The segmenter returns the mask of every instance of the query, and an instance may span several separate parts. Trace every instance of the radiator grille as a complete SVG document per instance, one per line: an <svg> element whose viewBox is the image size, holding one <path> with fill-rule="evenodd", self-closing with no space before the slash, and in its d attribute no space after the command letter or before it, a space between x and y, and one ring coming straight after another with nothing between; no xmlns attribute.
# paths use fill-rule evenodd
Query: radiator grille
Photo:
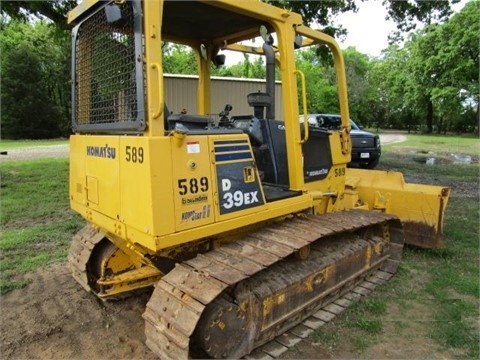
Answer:
<svg viewBox="0 0 480 360"><path fill-rule="evenodd" d="M75 41L74 82L74 96L75 108L73 124L76 130L95 131L102 131L137 128L143 114L143 95L138 93L143 90L143 69L137 69L138 65L136 59L142 60L140 54L136 53L135 38L135 22L132 2L125 2L121 7L123 21L113 24L107 23L105 11L101 9L80 24ZM141 85L137 86L136 78L140 78Z"/></svg>
<svg viewBox="0 0 480 360"><path fill-rule="evenodd" d="M376 144L375 143L375 139L372 137L356 137L352 136L352 144L353 148L374 148Z"/></svg>

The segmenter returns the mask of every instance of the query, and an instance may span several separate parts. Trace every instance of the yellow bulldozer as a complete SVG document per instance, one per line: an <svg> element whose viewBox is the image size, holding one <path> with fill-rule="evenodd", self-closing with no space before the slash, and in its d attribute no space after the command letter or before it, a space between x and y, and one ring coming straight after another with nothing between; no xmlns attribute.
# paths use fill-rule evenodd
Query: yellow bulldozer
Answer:
<svg viewBox="0 0 480 360"><path fill-rule="evenodd" d="M200 353L202 357L238 358L246 355L341 296L374 273L395 274L400 261L404 242L425 247L441 246L443 217L450 190L444 187L405 183L401 173L347 168L351 147L346 78L341 50L333 38L304 24L301 15L257 1L118 1L85 0L68 14L72 31L72 135L70 139L70 207L85 218L87 225L73 237L68 257L74 278L86 289L102 299L119 298L143 288L155 286L144 313L146 345L162 359L185 359ZM303 74L295 65L295 53L305 47L327 45L334 60L342 125L339 130L323 130L308 124L306 82ZM225 50L262 56L266 76L258 91L233 99L225 93L225 109L213 117L211 70L225 61ZM196 109L191 113L167 107L163 77L162 48L167 42L189 47L196 54L198 74ZM250 113L230 116L233 107L240 102L248 102ZM281 99L275 92L275 77L281 80ZM282 116L274 114L279 107Z"/></svg>

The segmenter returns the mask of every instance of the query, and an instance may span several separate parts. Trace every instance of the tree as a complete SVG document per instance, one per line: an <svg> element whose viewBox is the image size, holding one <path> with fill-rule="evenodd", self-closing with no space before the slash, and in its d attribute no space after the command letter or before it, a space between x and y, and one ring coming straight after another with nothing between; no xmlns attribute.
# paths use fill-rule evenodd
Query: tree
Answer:
<svg viewBox="0 0 480 360"><path fill-rule="evenodd" d="M416 28L419 22L420 23L428 25L437 22L445 22L452 13L451 4L455 4L460 2L460 0L438 0L434 1L414 0L396 1L398 0L386 0L389 18L396 22L400 31L403 32L408 32Z"/></svg>
<svg viewBox="0 0 480 360"><path fill-rule="evenodd" d="M58 31L56 27L41 21L31 24L20 21L12 21L0 24L0 51L3 55L1 59L2 69L2 92L10 92L7 88L8 79L5 78L8 74L5 63L10 57L12 52L22 49L29 52L29 57L40 63L39 70L41 81L40 86L42 90L41 99L48 98L45 102L55 109L55 121L63 136L69 136L71 129L70 108L70 37L67 31ZM2 103L2 123L9 122L8 116L9 112L8 106L16 106L14 103ZM25 67L26 74L16 74L17 79L26 83L31 82L27 67ZM36 93L37 88L26 86L25 91ZM20 103L31 95L26 94L16 99ZM43 131L40 127L35 127L39 132ZM33 103L24 103L24 107Z"/></svg>
<svg viewBox="0 0 480 360"><path fill-rule="evenodd" d="M368 107L382 115L376 115L378 119L382 119L384 126L412 129L419 127L426 128L427 132L466 131L478 130L478 111L479 95L478 80L479 76L478 47L480 40L477 20L480 16L480 8L471 1L458 13L452 16L447 22L428 26L421 30L411 34L410 38L402 48L393 45L384 51L381 58L375 59L368 75L370 84L374 89L378 101Z"/></svg>
<svg viewBox="0 0 480 360"><path fill-rule="evenodd" d="M306 82L307 104L307 111L310 113L337 113L339 108L338 97L336 87L335 78L332 72L329 64L321 62L321 57L318 56L315 48L311 47L297 51L296 67L304 73ZM299 89L299 94L301 94L300 89L300 83L298 83ZM301 103L301 97L298 102Z"/></svg>
<svg viewBox="0 0 480 360"><path fill-rule="evenodd" d="M400 32L406 32L412 30L420 23L429 24L435 21L445 21L452 14L451 5L459 2L461 0L438 0L434 1L416 0L386 0L382 3L388 8L388 17L396 22ZM352 11L356 12L360 3L367 0L346 0L324 1L312 0L308 1L288 0L264 0L267 2L280 7L283 7L302 14L304 21L308 24L316 23L323 27L324 31L332 35L339 36L345 33L345 30L340 27L332 27L331 20L336 14L348 11Z"/></svg>
<svg viewBox="0 0 480 360"><path fill-rule="evenodd" d="M170 43L166 43L162 46L163 54L163 70L165 73L178 74L190 75L197 74L197 61L193 50L186 46Z"/></svg>
<svg viewBox="0 0 480 360"><path fill-rule="evenodd" d="M405 128L410 130L416 126L417 120L413 112L407 96L412 86L410 82L414 80L409 73L408 67L410 56L407 50L396 45L390 45L383 53L383 57L372 61L368 75L371 92L371 99L366 106L369 107L365 111L371 110L378 127L392 127L400 129Z"/></svg>
<svg viewBox="0 0 480 360"><path fill-rule="evenodd" d="M49 19L55 23L60 29L67 29L67 13L77 5L78 1L76 0L66 0L44 1L37 1L33 0L29 1L17 1L2 1L2 13L5 13L14 19L21 20L26 20L30 17L45 18Z"/></svg>
<svg viewBox="0 0 480 360"><path fill-rule="evenodd" d="M479 67L478 46L480 39L478 20L480 16L480 7L473 2L468 2L460 12L456 14L444 24L434 28L426 34L426 38L435 45L437 52L428 59L429 66L437 71L436 83L432 90L432 100L436 104L439 114L445 122L445 125L454 128L458 131L472 130L479 127L478 119L479 91L478 81L479 77ZM470 108L477 113L477 121L459 115L469 113Z"/></svg>
<svg viewBox="0 0 480 360"><path fill-rule="evenodd" d="M58 137L61 133L57 122L59 112L55 105L47 95L47 90L44 85L41 67L42 63L34 51L24 43L6 54L2 66L2 83L1 92L2 114L2 138L15 139L38 139Z"/></svg>
<svg viewBox="0 0 480 360"><path fill-rule="evenodd" d="M480 8L472 2L466 5L460 12L443 24L432 24L413 34L404 47L408 52L409 60L405 67L409 76L408 87L404 97L409 108L414 110L418 116L424 117L427 132L431 133L435 128L439 131L446 131L450 128L461 128L455 124L462 121L462 115L468 106L478 107L479 98L478 79L479 75L478 48L480 37L478 30L478 19L480 15ZM470 127L475 128L475 124L469 124Z"/></svg>
<svg viewBox="0 0 480 360"><path fill-rule="evenodd" d="M396 22L400 31L408 31L415 28L418 23L430 24L434 21L445 21L451 13L451 5L459 2L461 0L438 0L434 1L416 0L385 0L384 3L388 10L389 17ZM308 1L288 0L262 0L276 6L286 8L301 14L307 24L316 23L323 27L325 32L338 37L346 32L343 28L332 26L332 18L339 13L349 11L357 11L360 3L367 0L340 0L324 1L312 0ZM3 0L2 5L2 12L16 19L32 16L41 16L49 19L63 29L67 26L66 18L68 11L77 5L78 0L29 1Z"/></svg>
<svg viewBox="0 0 480 360"><path fill-rule="evenodd" d="M348 88L348 98L351 117L355 119L364 126L369 126L377 121L369 105L376 100L369 75L370 69L372 65L368 56L359 52L354 47L350 47L343 51L343 55L345 63Z"/></svg>

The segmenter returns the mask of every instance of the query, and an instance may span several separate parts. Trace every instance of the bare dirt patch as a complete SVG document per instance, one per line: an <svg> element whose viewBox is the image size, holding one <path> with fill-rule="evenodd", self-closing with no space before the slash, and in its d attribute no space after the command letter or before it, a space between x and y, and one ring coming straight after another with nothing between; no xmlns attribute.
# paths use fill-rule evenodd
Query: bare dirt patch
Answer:
<svg viewBox="0 0 480 360"><path fill-rule="evenodd" d="M388 144L397 143L401 142L406 141L407 137L405 134L395 133L388 133L384 134L379 134L380 138L381 144Z"/></svg>
<svg viewBox="0 0 480 360"><path fill-rule="evenodd" d="M1 298L1 307L0 322L2 326L1 338L1 353L3 359L122 359L130 358L147 359L156 359L155 355L145 346L144 327L142 315L149 297L149 292L141 292L130 298L120 301L103 302L84 290L72 279L67 263L56 263L27 276L31 283L23 289L10 292Z"/></svg>

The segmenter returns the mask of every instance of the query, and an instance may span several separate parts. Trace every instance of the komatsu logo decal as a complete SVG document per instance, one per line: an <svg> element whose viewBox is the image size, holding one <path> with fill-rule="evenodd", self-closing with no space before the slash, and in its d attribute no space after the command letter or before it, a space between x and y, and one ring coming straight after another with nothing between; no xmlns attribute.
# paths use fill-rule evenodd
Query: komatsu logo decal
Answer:
<svg viewBox="0 0 480 360"><path fill-rule="evenodd" d="M326 167L309 167L311 168L306 168L304 171L304 178L306 182L309 182L321 180L327 177L328 174L330 170L330 168Z"/></svg>
<svg viewBox="0 0 480 360"><path fill-rule="evenodd" d="M104 146L87 146L86 148L86 152L87 156L99 157L104 158L111 159L115 159L116 157L116 148L106 145Z"/></svg>
<svg viewBox="0 0 480 360"><path fill-rule="evenodd" d="M328 174L328 168L321 168L323 169L309 170L311 171L307 170L306 172L307 176L311 177L314 176L319 176Z"/></svg>

